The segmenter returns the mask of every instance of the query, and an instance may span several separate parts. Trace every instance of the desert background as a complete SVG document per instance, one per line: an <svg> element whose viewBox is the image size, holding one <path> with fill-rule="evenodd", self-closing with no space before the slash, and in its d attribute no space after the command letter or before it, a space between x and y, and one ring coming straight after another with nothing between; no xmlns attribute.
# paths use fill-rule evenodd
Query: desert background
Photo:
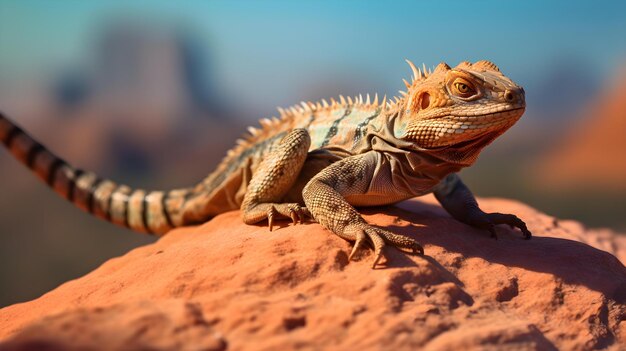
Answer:
<svg viewBox="0 0 626 351"><path fill-rule="evenodd" d="M607 228L626 233L626 5L618 1L598 3L574 1L565 3L437 2L330 2L244 1L210 2L120 1L60 2L4 0L0 2L0 110L70 163L132 186L147 188L173 188L194 183L210 173L236 138L260 118L275 116L277 106L288 106L301 101L364 93L394 96L410 73L405 58L431 67L442 61L454 66L461 61L493 60L506 75L525 88L528 108L522 120L486 150L473 167L463 171L461 176L477 196L515 198L551 215L575 219L592 228ZM68 280L84 275L110 258L156 239L108 224L83 213L50 191L5 151L0 151L0 307L34 298Z"/></svg>

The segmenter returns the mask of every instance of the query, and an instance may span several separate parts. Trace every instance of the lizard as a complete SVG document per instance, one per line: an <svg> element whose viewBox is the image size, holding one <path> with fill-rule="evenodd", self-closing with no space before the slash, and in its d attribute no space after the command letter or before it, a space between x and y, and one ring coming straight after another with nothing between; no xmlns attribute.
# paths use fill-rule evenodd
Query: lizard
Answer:
<svg viewBox="0 0 626 351"><path fill-rule="evenodd" d="M525 90L502 73L494 63L484 60L473 63L463 61L453 68L443 62L433 69L419 68L407 59L412 72L411 82L404 80L407 89L392 99L362 96L307 102L285 109L279 108L280 117L260 119L260 127L249 127L248 131L226 155L214 171L194 186L166 191L148 191L129 187L72 166L54 154L0 113L0 140L16 158L28 167L56 192L80 208L98 217L139 232L161 235L176 227L202 223L223 212L240 209L246 225L266 221L271 231L277 218L290 218L294 225L310 220L316 221L335 235L354 243L348 259L353 260L357 252L369 245L374 251L373 269L380 261L385 247L391 245L411 255L424 255L424 249L416 240L367 223L355 208L393 204L409 198L432 193L450 215L463 223L486 230L497 239L495 225L504 224L518 228L526 240L532 237L525 223L514 214L486 213L480 209L474 196L457 174L460 170L473 164L483 149L517 122L525 110Z"/></svg>

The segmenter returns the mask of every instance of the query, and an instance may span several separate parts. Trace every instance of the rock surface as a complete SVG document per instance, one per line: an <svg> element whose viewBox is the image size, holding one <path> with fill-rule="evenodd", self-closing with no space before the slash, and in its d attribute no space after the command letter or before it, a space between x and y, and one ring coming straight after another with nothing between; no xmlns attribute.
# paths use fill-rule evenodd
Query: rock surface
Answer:
<svg viewBox="0 0 626 351"><path fill-rule="evenodd" d="M504 227L498 228L499 240L451 219L430 196L393 207L366 210L367 221L416 238L425 246L426 257L410 257L392 248L387 249L387 266L371 270L371 252L364 253L357 262L347 262L350 244L329 233L316 224L286 225L270 233L265 226L245 226L237 212L226 213L201 226L175 230L154 244L141 247L108 262L85 276L69 282L35 300L0 309L0 350L46 349L51 350L147 349L180 350L274 350L307 349L365 350L552 349L582 350L600 348L619 349L626 341L626 268L615 256L626 262L626 238L606 231L589 231L574 221L560 221L514 201L482 198L479 203L487 211L513 212L525 220L535 236L531 241L522 240L519 232Z"/></svg>

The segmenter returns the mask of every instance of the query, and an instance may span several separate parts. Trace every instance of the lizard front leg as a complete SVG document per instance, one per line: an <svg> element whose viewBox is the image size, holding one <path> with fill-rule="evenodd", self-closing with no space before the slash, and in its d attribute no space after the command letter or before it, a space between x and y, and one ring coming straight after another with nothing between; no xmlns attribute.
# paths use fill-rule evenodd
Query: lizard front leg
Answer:
<svg viewBox="0 0 626 351"><path fill-rule="evenodd" d="M434 191L434 195L444 208L449 213L456 219L462 222L475 227L487 230L491 233L492 237L497 238L495 229L495 225L500 224L507 224L512 227L516 227L520 229L525 239L530 239L532 235L523 221L513 214L491 213L485 213L480 209L474 196L457 174L451 174L444 178Z"/></svg>
<svg viewBox="0 0 626 351"><path fill-rule="evenodd" d="M312 216L323 226L342 238L346 240L355 242L349 259L353 258L355 254L364 244L368 243L373 246L375 254L373 266L374 268L382 256L384 247L386 243L397 247L410 249L414 254L423 254L423 249L414 239L369 225L346 199L352 196L367 196L370 183L374 175L376 164L375 152L369 152L364 154L348 157L327 167L309 181L303 190L303 199Z"/></svg>
<svg viewBox="0 0 626 351"><path fill-rule="evenodd" d="M254 224L267 218L270 231L273 227L273 221L276 215L281 215L292 219L293 223L302 222L309 214L306 208L297 203L279 203L291 187L297 178L307 157L308 150L310 146L310 137L306 129L295 129L287 134L279 143L261 162L251 179L246 193L242 202L241 209L243 213L243 219L246 224Z"/></svg>

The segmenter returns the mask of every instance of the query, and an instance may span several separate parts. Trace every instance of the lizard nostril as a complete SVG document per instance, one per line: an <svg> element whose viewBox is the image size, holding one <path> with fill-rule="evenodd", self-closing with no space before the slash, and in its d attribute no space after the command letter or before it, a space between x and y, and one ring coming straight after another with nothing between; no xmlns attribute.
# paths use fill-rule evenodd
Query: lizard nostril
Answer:
<svg viewBox="0 0 626 351"><path fill-rule="evenodd" d="M504 95L505 99L509 102L512 102L515 98L514 94L510 91L507 90Z"/></svg>

